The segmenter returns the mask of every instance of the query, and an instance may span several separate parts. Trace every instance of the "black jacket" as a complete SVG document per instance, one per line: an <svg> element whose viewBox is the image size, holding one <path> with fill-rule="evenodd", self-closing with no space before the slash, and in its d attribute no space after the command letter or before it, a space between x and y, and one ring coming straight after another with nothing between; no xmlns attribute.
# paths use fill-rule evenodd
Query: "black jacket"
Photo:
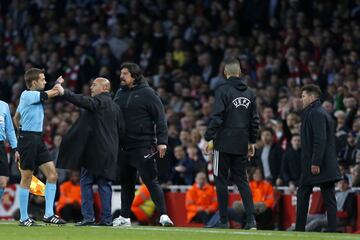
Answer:
<svg viewBox="0 0 360 240"><path fill-rule="evenodd" d="M204 137L207 141L214 140L214 149L223 152L233 154L247 154L249 141L251 143L255 143L258 135L259 121L259 117L256 108L256 98L252 91L246 86L240 78L230 77L226 82L218 87L215 92L215 100L213 113L209 122L209 125Z"/></svg>
<svg viewBox="0 0 360 240"><path fill-rule="evenodd" d="M129 149L133 148L144 147L148 148L152 146L156 143L157 145L162 144L167 145L168 141L167 130L167 123L163 105L153 89L146 83L141 83L129 89L119 89L114 97L114 101L119 105L123 112L126 128L125 137L120 140L120 145L125 148Z"/></svg>
<svg viewBox="0 0 360 240"><path fill-rule="evenodd" d="M57 163L57 168L72 169L78 169L82 167L86 168L89 172L97 176L101 176L112 180L116 179L119 143L119 139L124 131L124 122L121 110L112 99L110 93L104 93L91 97L84 96L75 94L69 91L65 91L63 98L77 106L86 109L81 114L79 118L66 134L61 142L59 155Z"/></svg>
<svg viewBox="0 0 360 240"><path fill-rule="evenodd" d="M329 114L321 107L321 103L318 99L304 109L301 116L301 147L302 145L301 160L302 172L300 180L300 184L309 185L316 185L328 182L335 182L341 179L337 161L336 154L335 142L334 125L333 120ZM320 174L314 176L311 172L311 166L313 165L320 166Z"/></svg>
<svg viewBox="0 0 360 240"><path fill-rule="evenodd" d="M280 176L284 181L287 186L291 180L296 186L297 185L299 181L301 173L301 149L296 150L291 147L289 147L284 154L282 159L282 163Z"/></svg>
<svg viewBox="0 0 360 240"><path fill-rule="evenodd" d="M271 176L273 177L265 179L274 184L275 184L277 178L279 177L281 168L283 152L282 148L277 144L276 143L272 143L269 153L268 158L269 167L271 174ZM261 156L263 152L264 148L261 148L260 150L256 152L255 156L250 162L252 166L260 167L262 170L263 176L265 176L264 171L263 163L262 162Z"/></svg>

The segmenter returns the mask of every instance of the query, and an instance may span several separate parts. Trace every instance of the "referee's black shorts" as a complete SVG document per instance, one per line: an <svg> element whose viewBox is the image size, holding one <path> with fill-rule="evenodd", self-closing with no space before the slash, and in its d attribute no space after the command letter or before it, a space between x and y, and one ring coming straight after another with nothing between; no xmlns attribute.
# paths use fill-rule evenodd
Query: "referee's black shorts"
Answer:
<svg viewBox="0 0 360 240"><path fill-rule="evenodd" d="M0 176L4 176L8 177L9 175L9 167L7 155L5 149L5 145L3 141L0 141Z"/></svg>
<svg viewBox="0 0 360 240"><path fill-rule="evenodd" d="M38 132L33 132L21 131L18 140L18 149L20 156L20 168L23 170L30 170L34 171L36 167L37 167L47 162L51 161L49 152L47 148L42 139L42 133Z"/></svg>

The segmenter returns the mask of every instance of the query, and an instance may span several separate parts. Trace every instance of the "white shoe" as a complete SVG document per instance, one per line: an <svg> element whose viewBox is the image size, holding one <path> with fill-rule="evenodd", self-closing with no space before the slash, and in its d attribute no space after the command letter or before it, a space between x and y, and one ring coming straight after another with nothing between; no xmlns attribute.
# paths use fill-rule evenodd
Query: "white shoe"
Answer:
<svg viewBox="0 0 360 240"><path fill-rule="evenodd" d="M113 222L113 226L128 227L132 226L131 225L131 223L130 218L125 218L121 216L118 216L120 217L114 219Z"/></svg>
<svg viewBox="0 0 360 240"><path fill-rule="evenodd" d="M160 221L161 225L165 227L169 227L174 225L172 221L171 220L168 215L163 214L163 215L160 216Z"/></svg>

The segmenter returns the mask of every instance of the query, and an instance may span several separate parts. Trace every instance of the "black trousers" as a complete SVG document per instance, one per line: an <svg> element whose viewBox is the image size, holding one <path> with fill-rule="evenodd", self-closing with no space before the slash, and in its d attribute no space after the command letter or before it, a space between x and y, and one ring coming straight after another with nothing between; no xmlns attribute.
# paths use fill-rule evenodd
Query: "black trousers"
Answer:
<svg viewBox="0 0 360 240"><path fill-rule="evenodd" d="M252 195L249 185L246 171L247 163L247 158L243 155L237 155L221 152L214 150L214 161L213 163L216 188L219 206L220 219L223 223L228 221L228 175L230 170L233 182L235 183L240 193L242 199L246 214L246 221L249 222L256 220L254 219L255 212Z"/></svg>
<svg viewBox="0 0 360 240"><path fill-rule="evenodd" d="M297 191L297 211L296 224L295 231L305 231L306 224L309 205L309 199L313 189L314 185L300 185ZM335 185L332 181L331 183L324 183L320 185L321 193L324 200L325 208L327 212L328 227L326 231L332 232L336 232L336 214L337 208L335 194Z"/></svg>
<svg viewBox="0 0 360 240"><path fill-rule="evenodd" d="M80 205L68 204L66 204L60 211L60 216L65 220L68 222L72 221L77 222L81 221L82 218L81 209Z"/></svg>
<svg viewBox="0 0 360 240"><path fill-rule="evenodd" d="M155 204L160 215L167 213L166 209L164 196L163 191L160 185L158 180L157 173L156 160L153 158L147 158L148 155L151 154L151 149L143 148L135 148L137 149L125 150L121 150L120 153L119 165L121 190L121 216L129 219L131 212L131 206L134 198L135 192L135 187L138 171L142 180L148 189L150 193L151 197Z"/></svg>

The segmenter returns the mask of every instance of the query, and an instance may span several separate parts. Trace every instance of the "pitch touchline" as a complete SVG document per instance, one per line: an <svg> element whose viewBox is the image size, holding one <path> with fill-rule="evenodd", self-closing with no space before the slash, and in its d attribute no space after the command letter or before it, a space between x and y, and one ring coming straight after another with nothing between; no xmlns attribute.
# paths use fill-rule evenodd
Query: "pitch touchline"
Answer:
<svg viewBox="0 0 360 240"><path fill-rule="evenodd" d="M167 228L145 227L133 227L121 228L121 227L117 229L121 229L143 230L154 231L163 231L180 232L207 233L227 234L232 235L248 235L269 236L275 236L275 234L270 232L252 231L253 230L247 231L228 231L208 230L206 229L202 230L198 230L174 228ZM303 235L300 233L296 233L292 234L278 231L275 233L279 233L279 237L288 237L309 238L314 238L314 236L308 235ZM316 237L322 238L321 237L329 239L358 239L357 237L353 236L333 236L329 235L323 236L320 235Z"/></svg>

